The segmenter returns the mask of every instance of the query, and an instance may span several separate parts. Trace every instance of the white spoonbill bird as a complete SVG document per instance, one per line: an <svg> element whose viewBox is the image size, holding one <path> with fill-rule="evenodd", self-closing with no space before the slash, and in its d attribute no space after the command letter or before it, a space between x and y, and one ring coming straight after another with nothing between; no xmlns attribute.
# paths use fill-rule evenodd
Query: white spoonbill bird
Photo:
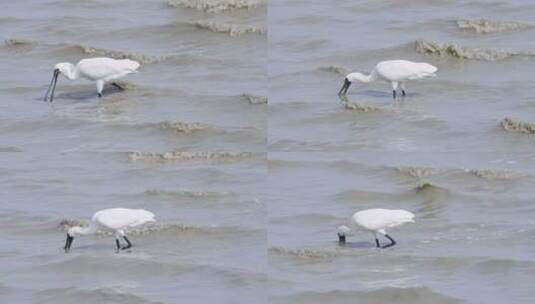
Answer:
<svg viewBox="0 0 535 304"><path fill-rule="evenodd" d="M387 234L385 229L399 226L406 223L413 223L415 215L409 211L403 210L379 209L368 209L366 210L358 211L352 216L350 226L361 228L373 234L376 242L376 247L381 248L387 248L395 245L396 243L394 239ZM346 235L350 233L351 229L346 226L339 226L338 231L339 242L342 246L346 241ZM391 241L391 243L383 246L380 245L378 237L379 233Z"/></svg>
<svg viewBox="0 0 535 304"><path fill-rule="evenodd" d="M357 81L368 83L378 80L382 80L391 83L393 91L393 98L396 99L396 90L401 87L402 95L406 96L405 87L405 82L429 77L436 76L435 73L438 69L434 66L430 64L422 62L413 62L405 60L387 60L378 63L368 76L358 72L350 73L345 77L343 85L338 94L339 95L346 95L349 88L352 82Z"/></svg>
<svg viewBox="0 0 535 304"><path fill-rule="evenodd" d="M126 229L139 226L151 222L155 222L155 215L147 210L141 209L112 208L98 211L93 216L91 220L90 225L86 227L78 226L71 227L68 231L65 246L64 248L65 252L69 252L75 236L82 235L88 235L93 234L99 230L107 230L115 232L115 237L117 252L122 249L127 249L132 247L132 244L126 236L125 231ZM120 246L120 238L124 239L127 245L123 247Z"/></svg>
<svg viewBox="0 0 535 304"><path fill-rule="evenodd" d="M51 82L45 95L44 101L47 101L50 92L50 102L53 101L56 84L59 74L64 75L67 79L74 80L81 77L92 81L96 81L98 97L102 97L102 92L105 82L123 77L128 74L136 72L140 65L137 61L126 59L118 60L110 58L103 57L99 58L94 58L82 59L75 65L68 63L59 63L55 65ZM122 90L123 88L116 83L112 83L113 85Z"/></svg>

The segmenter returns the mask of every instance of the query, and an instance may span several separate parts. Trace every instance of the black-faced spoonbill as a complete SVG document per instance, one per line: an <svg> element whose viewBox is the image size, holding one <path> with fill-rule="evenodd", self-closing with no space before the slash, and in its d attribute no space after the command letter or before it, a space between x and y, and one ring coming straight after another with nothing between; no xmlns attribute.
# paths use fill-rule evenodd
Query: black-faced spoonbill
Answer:
<svg viewBox="0 0 535 304"><path fill-rule="evenodd" d="M147 210L141 209L112 208L98 211L93 216L91 220L90 225L86 227L78 226L71 227L68 231L65 246L64 248L65 252L69 252L75 236L82 235L89 235L94 233L99 230L107 230L115 232L116 251L127 249L132 247L132 244L126 236L125 231L126 229L139 226L151 222L155 222L155 215ZM127 246L121 247L119 239L123 238L127 244Z"/></svg>
<svg viewBox="0 0 535 304"><path fill-rule="evenodd" d="M435 73L438 69L434 66L427 63L413 62L405 60L387 60L378 63L368 76L358 72L350 73L345 77L343 85L338 94L339 95L346 95L349 88L352 82L357 81L368 83L378 80L382 80L391 83L393 91L393 98L396 99L396 91L399 87L402 91L402 95L406 96L405 87L405 82L424 78L436 76Z"/></svg>
<svg viewBox="0 0 535 304"><path fill-rule="evenodd" d="M96 58L82 59L75 65L68 63L59 63L55 65L51 82L45 95L44 101L47 101L50 92L50 102L53 101L56 84L59 74L64 75L67 79L74 80L81 77L92 81L96 81L98 97L102 97L102 92L105 82L123 77L128 74L136 72L140 65L137 61L126 59L118 60L104 57L102 58ZM115 83L111 84L122 90L122 87Z"/></svg>
<svg viewBox="0 0 535 304"><path fill-rule="evenodd" d="M368 209L366 210L356 212L351 218L350 226L361 228L373 234L375 238L377 248L387 248L395 245L396 243L394 239L388 235L385 229L387 228L391 228L402 225L406 223L414 223L414 214L405 210L377 209ZM346 226L340 226L338 229L338 233L339 243L343 246L346 242L346 237L352 230ZM391 243L383 246L381 246L378 238L379 234L380 234L389 239Z"/></svg>

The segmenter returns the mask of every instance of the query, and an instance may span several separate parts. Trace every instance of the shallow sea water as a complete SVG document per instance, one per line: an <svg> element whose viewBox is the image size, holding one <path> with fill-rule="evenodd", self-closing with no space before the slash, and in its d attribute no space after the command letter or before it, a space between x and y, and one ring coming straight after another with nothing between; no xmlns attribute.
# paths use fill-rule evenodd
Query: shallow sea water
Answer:
<svg viewBox="0 0 535 304"><path fill-rule="evenodd" d="M525 0L503 1L390 0L372 1L151 0L147 1L61 0L34 0L3 3L0 15L0 260L0 302L5 303L367 303L534 303L531 280L535 274L534 159L535 88L532 79L535 56L535 4ZM122 79L127 89L121 92L107 86L104 98L96 99L94 83L60 79L53 104L42 102L55 63L102 56L140 60L140 71ZM154 211L159 222L128 231L135 248L115 255L113 238L105 234L75 239L72 252L64 255L65 228L75 223L85 223L96 210L118 206ZM346 99L336 96L347 71L369 72L378 61L396 58L428 62L440 68L436 78L408 83L408 97L392 100L389 83L353 84ZM416 223L389 231L399 244L387 250L377 250L369 233L354 233L345 248L337 245L336 229L358 210L378 207L410 210L416 214Z"/></svg>

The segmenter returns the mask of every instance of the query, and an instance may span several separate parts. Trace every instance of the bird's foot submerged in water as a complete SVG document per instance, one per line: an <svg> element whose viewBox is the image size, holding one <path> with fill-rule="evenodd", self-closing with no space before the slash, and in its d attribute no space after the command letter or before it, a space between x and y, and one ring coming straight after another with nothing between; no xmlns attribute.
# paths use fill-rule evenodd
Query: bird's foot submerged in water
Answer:
<svg viewBox="0 0 535 304"><path fill-rule="evenodd" d="M131 248L132 246L131 242L129 240L125 235L123 238L126 241L127 245L128 246L125 246L121 247L121 250L125 250Z"/></svg>
<svg viewBox="0 0 535 304"><path fill-rule="evenodd" d="M386 248L392 247L392 246L396 245L396 241L391 237L389 235L385 234L385 237L388 238L391 242L392 243L382 246L381 248L385 249Z"/></svg>
<svg viewBox="0 0 535 304"><path fill-rule="evenodd" d="M378 248L384 249L395 246L396 245L396 241L391 237L389 235L385 235L385 237L389 239L392 242L389 244L381 246L379 240L376 238L375 240L377 249Z"/></svg>

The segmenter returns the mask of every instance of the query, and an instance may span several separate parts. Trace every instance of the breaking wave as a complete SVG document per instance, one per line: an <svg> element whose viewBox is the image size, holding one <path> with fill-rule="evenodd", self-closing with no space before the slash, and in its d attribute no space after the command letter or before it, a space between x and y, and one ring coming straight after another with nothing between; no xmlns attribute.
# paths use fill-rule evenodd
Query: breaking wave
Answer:
<svg viewBox="0 0 535 304"><path fill-rule="evenodd" d="M516 178L521 176L522 175L517 172L506 170L483 169L465 169L465 173L466 172L480 178L492 180L498 179L507 180Z"/></svg>
<svg viewBox="0 0 535 304"><path fill-rule="evenodd" d="M320 69L318 70L330 72L338 74L342 76L345 76L351 72L347 69L343 67L337 66L323 66L318 68Z"/></svg>
<svg viewBox="0 0 535 304"><path fill-rule="evenodd" d="M450 169L443 169L427 167L422 167L402 166L395 169L402 174L417 178L423 178L444 173L466 173L480 178L487 179L511 179L522 176L517 172L507 170L485 169L468 169L470 168L458 169L454 168ZM416 188L421 190L431 186L434 187L432 184L426 181L422 181L420 185Z"/></svg>
<svg viewBox="0 0 535 304"><path fill-rule="evenodd" d="M178 190L174 191L157 189L149 189L144 192L145 195L152 196L158 196L175 197L179 198L183 197L192 198L214 198L228 196L232 195L232 192L204 191L198 191Z"/></svg>
<svg viewBox="0 0 535 304"><path fill-rule="evenodd" d="M311 259L330 259L340 254L335 251L322 250L307 248L290 248L278 246L268 248L270 252L279 255L290 256L298 258Z"/></svg>
<svg viewBox="0 0 535 304"><path fill-rule="evenodd" d="M432 41L418 40L415 43L415 48L418 53L429 54L440 56L448 56L456 58L489 61L501 60L513 57L531 57L535 56L535 51L507 50L487 49L473 48L469 48L454 44L436 42Z"/></svg>
<svg viewBox="0 0 535 304"><path fill-rule="evenodd" d="M250 104L267 104L268 102L268 98L264 96L255 95L249 94L242 94L241 96L247 100Z"/></svg>
<svg viewBox="0 0 535 304"><path fill-rule="evenodd" d="M425 180L421 180L414 189L417 192L431 191L444 190L443 188L436 186L430 182Z"/></svg>
<svg viewBox="0 0 535 304"><path fill-rule="evenodd" d="M526 29L533 26L528 24L518 22L508 21L493 21L482 18L480 19L460 19L456 21L458 27L461 29L471 30L477 33L495 33L499 32L519 30Z"/></svg>
<svg viewBox="0 0 535 304"><path fill-rule="evenodd" d="M194 122L195 123L175 122L166 121L158 123L159 128L163 130L171 130L180 133L190 134L195 132L200 131L211 129L213 129L213 127L207 124Z"/></svg>
<svg viewBox="0 0 535 304"><path fill-rule="evenodd" d="M182 7L195 9L211 13L217 13L221 12L234 10L239 9L253 9L257 7L262 6L266 4L266 0L168 0L167 2L168 6L173 7Z"/></svg>
<svg viewBox="0 0 535 304"><path fill-rule="evenodd" d="M535 134L535 123L526 122L514 120L514 119L507 117L501 121L501 126L502 126L504 130L511 132L517 132L527 134Z"/></svg>
<svg viewBox="0 0 535 304"><path fill-rule="evenodd" d="M166 152L162 153L154 152L129 152L129 159L132 161L181 161L204 160L238 160L250 158L254 157L258 153L248 152L182 152L175 151L171 152Z"/></svg>
<svg viewBox="0 0 535 304"><path fill-rule="evenodd" d="M36 43L30 40L18 38L12 38L10 39L6 39L4 42L5 45L11 47L29 46L32 45L36 44Z"/></svg>
<svg viewBox="0 0 535 304"><path fill-rule="evenodd" d="M443 170L442 169L427 167L402 166L394 168L398 171L398 172L412 177L421 178L439 174L443 172Z"/></svg>
<svg viewBox="0 0 535 304"><path fill-rule="evenodd" d="M341 103L345 109L350 110L361 112L370 112L381 111L385 110L384 108L370 105L362 103L358 103L354 102L349 103L348 101L342 101Z"/></svg>
<svg viewBox="0 0 535 304"><path fill-rule="evenodd" d="M248 25L242 25L225 23L210 21L198 21L193 23L196 27L209 30L215 33L225 33L231 36L231 37L235 37L250 33L254 34L263 35L267 34L267 29L263 27L260 27Z"/></svg>

